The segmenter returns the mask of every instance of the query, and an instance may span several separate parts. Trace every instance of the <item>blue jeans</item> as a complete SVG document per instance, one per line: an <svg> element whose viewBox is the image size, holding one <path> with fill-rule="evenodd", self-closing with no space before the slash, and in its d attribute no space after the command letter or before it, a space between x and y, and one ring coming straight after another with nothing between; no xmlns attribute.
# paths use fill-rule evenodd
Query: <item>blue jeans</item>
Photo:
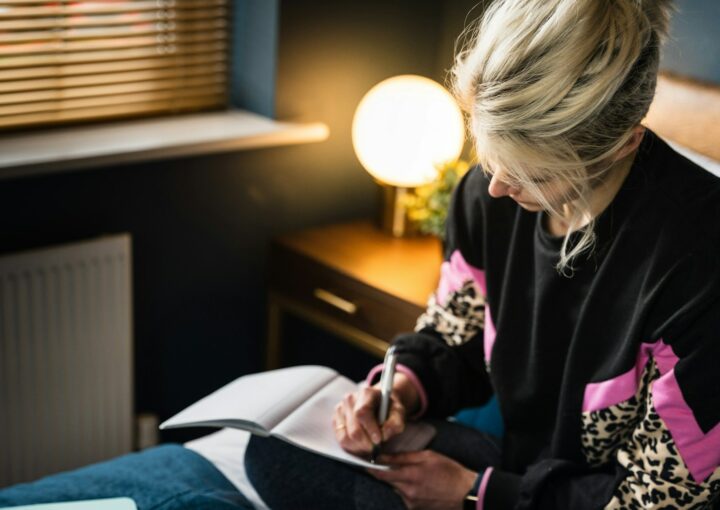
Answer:
<svg viewBox="0 0 720 510"><path fill-rule="evenodd" d="M249 443L245 458L245 464L248 476L254 487L267 505L273 510L294 509L332 510L343 509L392 510L405 508L400 496L388 485L370 476L361 469L320 456L290 445L278 439L253 436ZM453 459L468 468L479 471L489 466L500 464L501 452L497 439L480 431L456 423L445 421L432 421L438 432L428 447Z"/></svg>
<svg viewBox="0 0 720 510"><path fill-rule="evenodd" d="M32 504L118 497L131 497L140 510L251 510L254 506L207 460L193 451L179 445L167 444L70 471L49 476L33 482L21 484L0 490L0 507Z"/></svg>

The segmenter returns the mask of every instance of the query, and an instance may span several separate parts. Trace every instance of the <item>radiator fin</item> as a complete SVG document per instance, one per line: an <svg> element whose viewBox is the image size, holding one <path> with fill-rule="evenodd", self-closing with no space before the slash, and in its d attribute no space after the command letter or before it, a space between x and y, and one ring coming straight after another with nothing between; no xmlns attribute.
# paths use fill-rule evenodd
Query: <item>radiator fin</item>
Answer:
<svg viewBox="0 0 720 510"><path fill-rule="evenodd" d="M0 257L0 487L27 481L55 472L70 469L131 451L133 434L131 278L131 244L129 234L88 241Z"/></svg>

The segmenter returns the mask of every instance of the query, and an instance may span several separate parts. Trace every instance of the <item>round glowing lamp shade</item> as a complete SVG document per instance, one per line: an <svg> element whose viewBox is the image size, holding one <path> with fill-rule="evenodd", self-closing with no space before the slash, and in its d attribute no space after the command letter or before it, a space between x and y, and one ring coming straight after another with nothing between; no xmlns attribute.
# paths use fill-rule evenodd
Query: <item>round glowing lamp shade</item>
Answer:
<svg viewBox="0 0 720 510"><path fill-rule="evenodd" d="M433 80L415 75L402 75L385 80L376 85L365 95L358 106L353 120L352 131L353 146L360 162L371 175L383 183L399 187L415 187L432 181L437 173L436 165L457 159L461 153L464 141L464 124L462 114L455 100L445 88Z"/></svg>

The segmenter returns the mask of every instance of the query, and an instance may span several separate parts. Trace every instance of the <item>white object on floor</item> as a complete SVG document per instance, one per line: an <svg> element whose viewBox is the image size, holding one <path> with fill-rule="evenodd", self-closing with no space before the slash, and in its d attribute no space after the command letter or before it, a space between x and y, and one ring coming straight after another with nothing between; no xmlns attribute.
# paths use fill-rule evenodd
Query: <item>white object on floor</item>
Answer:
<svg viewBox="0 0 720 510"><path fill-rule="evenodd" d="M1 510L137 510L135 502L129 498L112 498L108 499L97 499L73 502L69 502L42 504L27 505L23 506L7 507Z"/></svg>
<svg viewBox="0 0 720 510"><path fill-rule="evenodd" d="M671 147L684 156L705 169L717 176L720 177L720 162L702 154L696 152L684 146L666 139L665 140Z"/></svg>
<svg viewBox="0 0 720 510"><path fill-rule="evenodd" d="M252 503L257 510L269 510L255 490L247 477L244 462L245 453L251 434L246 431L235 429L225 428L211 434L188 442L183 445L194 451L207 459Z"/></svg>

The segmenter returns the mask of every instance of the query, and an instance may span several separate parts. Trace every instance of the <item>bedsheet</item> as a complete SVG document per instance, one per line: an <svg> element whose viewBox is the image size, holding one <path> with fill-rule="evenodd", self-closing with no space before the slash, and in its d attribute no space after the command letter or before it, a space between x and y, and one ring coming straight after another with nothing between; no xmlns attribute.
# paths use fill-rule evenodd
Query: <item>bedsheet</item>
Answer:
<svg viewBox="0 0 720 510"><path fill-rule="evenodd" d="M74 501L115 497L131 497L135 502L139 510L183 510L188 509L239 510L251 510L255 507L220 470L216 469L209 460L191 449L175 444L168 444L126 455L71 471L59 473L28 483L20 484L0 490L0 507L53 502Z"/></svg>
<svg viewBox="0 0 720 510"><path fill-rule="evenodd" d="M241 430L226 428L184 444L186 447L200 454L213 464L249 501L256 510L269 510L252 486L245 471L244 460L245 453L251 433Z"/></svg>

